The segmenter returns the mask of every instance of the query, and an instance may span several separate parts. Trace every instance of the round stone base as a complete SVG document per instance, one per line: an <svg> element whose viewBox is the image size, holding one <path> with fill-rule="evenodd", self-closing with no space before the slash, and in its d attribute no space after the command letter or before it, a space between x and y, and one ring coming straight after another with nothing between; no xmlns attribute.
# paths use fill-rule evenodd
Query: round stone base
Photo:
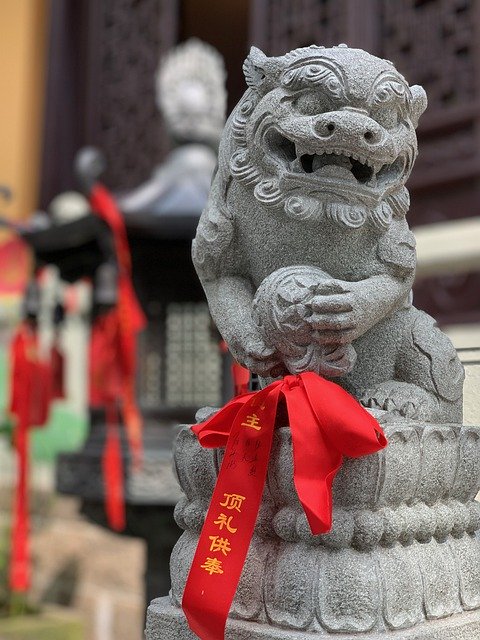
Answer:
<svg viewBox="0 0 480 640"><path fill-rule="evenodd" d="M332 634L332 640L400 640L475 640L480 639L480 610L472 612L467 612L444 619L426 622L410 629L389 632L352 634ZM197 636L190 631L181 610L171 604L169 596L152 601L147 613L146 640L196 640ZM325 638L325 633L296 632L251 622L228 619L225 640L314 640L318 638Z"/></svg>

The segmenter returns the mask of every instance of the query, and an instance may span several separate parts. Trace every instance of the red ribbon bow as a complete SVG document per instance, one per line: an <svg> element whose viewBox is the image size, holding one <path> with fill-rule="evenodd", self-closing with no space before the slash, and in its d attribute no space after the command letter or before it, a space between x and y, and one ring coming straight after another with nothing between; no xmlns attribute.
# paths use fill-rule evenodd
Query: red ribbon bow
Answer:
<svg viewBox="0 0 480 640"><path fill-rule="evenodd" d="M309 372L295 376L289 375L259 391L235 398L208 420L191 428L205 448L227 447L184 591L182 606L191 629L201 640L224 640L226 622L252 537L263 492L268 466L278 404L281 396L285 399L293 442L294 480L296 490L313 534L327 533L332 527L332 484L344 456L357 457L377 452L388 444L379 424L355 399L339 386Z"/></svg>

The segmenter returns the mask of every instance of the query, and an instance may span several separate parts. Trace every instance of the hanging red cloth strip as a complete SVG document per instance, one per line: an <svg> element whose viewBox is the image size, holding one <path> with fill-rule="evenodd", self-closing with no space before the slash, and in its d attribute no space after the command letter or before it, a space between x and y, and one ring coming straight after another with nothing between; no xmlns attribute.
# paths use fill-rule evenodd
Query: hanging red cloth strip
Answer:
<svg viewBox="0 0 480 640"><path fill-rule="evenodd" d="M118 301L116 309L112 310L111 322L114 319L118 326L116 334L115 359L115 365L121 375L121 395L116 397L121 399L123 417L133 461L135 465L139 464L141 458L142 444L142 420L135 398L136 348L136 335L146 324L146 320L135 293L131 279L131 257L124 220L112 196L104 186L98 183L93 186L90 196L90 203L94 212L104 220L112 231L119 271L118 290Z"/></svg>
<svg viewBox="0 0 480 640"><path fill-rule="evenodd" d="M89 197L93 211L106 222L112 232L119 272L117 305L107 313L97 318L92 329L90 348L90 401L93 406L104 406L106 415L106 438L102 461L106 516L112 529L119 531L125 529L126 519L124 493L124 476L118 407L121 407L133 464L136 468L140 465L142 454L142 419L136 403L135 394L136 352L136 335L147 323L135 293L131 278L131 257L124 220L112 196L105 187L97 183L93 187Z"/></svg>
<svg viewBox="0 0 480 640"><path fill-rule="evenodd" d="M105 507L107 519L111 528L116 531L124 531L126 524L126 518L124 492L123 461L119 426L118 419L118 410L115 403L108 403L106 407L106 439L102 461L102 466L105 489Z"/></svg>
<svg viewBox="0 0 480 640"><path fill-rule="evenodd" d="M11 345L11 360L12 366L10 400L10 412L15 417L14 444L17 460L17 480L14 499L9 582L11 590L15 592L25 592L30 586L30 560L28 539L30 526L29 521L28 488L29 456L29 431L32 426L41 426L47 421L51 397L51 369L49 363L41 360L38 351L38 340L34 326L25 320L18 328Z"/></svg>
<svg viewBox="0 0 480 640"><path fill-rule="evenodd" d="M305 373L297 376L287 376L260 391L237 397L207 421L192 427L202 446L210 448L227 447L184 591L182 606L191 629L202 640L224 640L226 622L252 537L265 483L279 399L285 399L292 436L294 464L294 483L313 535L329 532L332 525L332 484L344 456L357 457L377 452L388 443L379 424L355 399L339 386L313 373Z"/></svg>
<svg viewBox="0 0 480 640"><path fill-rule="evenodd" d="M54 339L51 351L51 396L52 400L58 400L65 399L65 387L64 380L65 374L64 357L63 352L58 346L59 339L58 332Z"/></svg>
<svg viewBox="0 0 480 640"><path fill-rule="evenodd" d="M123 376L118 366L119 332L118 309L115 308L97 318L91 331L89 360L90 402L91 406L103 407L105 411L106 425L105 443L102 454L102 467L104 486L105 511L109 525L114 531L121 531L125 528L126 520L124 493L124 480L123 459L121 445L118 404L123 392Z"/></svg>

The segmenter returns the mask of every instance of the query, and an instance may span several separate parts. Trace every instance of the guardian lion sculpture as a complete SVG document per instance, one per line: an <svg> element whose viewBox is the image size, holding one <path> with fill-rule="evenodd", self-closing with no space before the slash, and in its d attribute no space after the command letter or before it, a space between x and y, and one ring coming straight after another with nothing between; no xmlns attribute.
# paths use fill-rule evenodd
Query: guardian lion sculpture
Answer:
<svg viewBox="0 0 480 640"><path fill-rule="evenodd" d="M392 63L341 44L332 48L313 46L297 49L281 57L269 57L253 47L243 67L248 88L227 122L220 146L219 164L193 246L193 258L214 319L236 360L264 378L311 370L334 379L368 407L385 410L407 417L436 423L461 422L463 370L450 340L436 327L433 319L413 306L411 292L416 263L415 240L406 220L410 197L405 185L417 155L416 125L428 102L422 87L409 85Z"/></svg>

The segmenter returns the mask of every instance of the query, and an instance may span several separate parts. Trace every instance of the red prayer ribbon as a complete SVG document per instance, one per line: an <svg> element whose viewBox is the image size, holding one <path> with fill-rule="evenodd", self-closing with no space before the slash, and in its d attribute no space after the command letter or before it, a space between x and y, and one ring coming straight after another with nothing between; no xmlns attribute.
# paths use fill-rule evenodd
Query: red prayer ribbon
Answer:
<svg viewBox="0 0 480 640"><path fill-rule="evenodd" d="M126 517L124 493L123 461L119 426L118 421L118 411L115 403L108 403L106 409L106 439L102 461L102 466L105 489L105 510L108 522L111 528L116 531L124 531L126 524Z"/></svg>
<svg viewBox="0 0 480 640"><path fill-rule="evenodd" d="M111 313L110 322L116 322L116 344L112 345L115 350L115 365L121 375L121 390L122 410L131 452L135 465L140 463L142 448L142 420L135 398L136 348L136 334L146 326L146 320L135 293L131 278L131 258L125 223L113 197L103 185L98 183L93 186L90 196L90 201L93 211L106 222L113 234L116 256L119 269L118 292L118 302L116 307Z"/></svg>
<svg viewBox="0 0 480 640"><path fill-rule="evenodd" d="M105 508L108 521L112 529L119 531L124 530L126 521L124 491L123 463L117 406L121 406L130 450L134 466L140 466L142 454L142 418L135 399L136 347L136 335L147 323L133 288L131 258L125 223L113 197L103 185L96 183L89 196L92 209L106 222L112 232L119 271L118 282L118 298L116 306L96 320L92 329L90 348L90 401L92 405L103 406L106 412L106 440L102 458L105 498Z"/></svg>
<svg viewBox="0 0 480 640"><path fill-rule="evenodd" d="M234 396L242 395L248 393L249 389L250 379L250 371L246 368L234 361L231 366L232 377L234 386Z"/></svg>
<svg viewBox="0 0 480 640"><path fill-rule="evenodd" d="M39 357L37 335L35 329L28 321L24 321L19 326L11 344L11 355L12 367L10 401L10 412L15 417L14 444L17 460L17 480L14 499L11 541L11 555L9 571L9 587L15 592L26 592L30 584L29 523L28 479L29 467L29 432L31 427L44 425L47 420L52 393L50 364Z"/></svg>
<svg viewBox="0 0 480 640"><path fill-rule="evenodd" d="M105 445L102 454L102 465L104 492L105 511L109 525L114 531L121 531L125 528L126 520L124 493L123 459L121 446L118 404L123 392L123 375L118 365L119 353L119 326L117 309L112 309L96 319L91 331L89 364L90 368L90 405L103 407L105 411L106 425Z"/></svg>
<svg viewBox="0 0 480 640"><path fill-rule="evenodd" d="M184 591L182 606L190 628L202 640L223 640L227 618L237 587L253 533L262 496L267 472L279 399L285 399L292 436L295 487L313 535L329 532L332 525L332 484L344 456L358 457L376 452L385 447L387 442L380 425L356 400L337 384L326 380L314 373L309 372L294 376L289 375L259 391L235 398L208 420L192 427L202 446L208 448L227 447Z"/></svg>

